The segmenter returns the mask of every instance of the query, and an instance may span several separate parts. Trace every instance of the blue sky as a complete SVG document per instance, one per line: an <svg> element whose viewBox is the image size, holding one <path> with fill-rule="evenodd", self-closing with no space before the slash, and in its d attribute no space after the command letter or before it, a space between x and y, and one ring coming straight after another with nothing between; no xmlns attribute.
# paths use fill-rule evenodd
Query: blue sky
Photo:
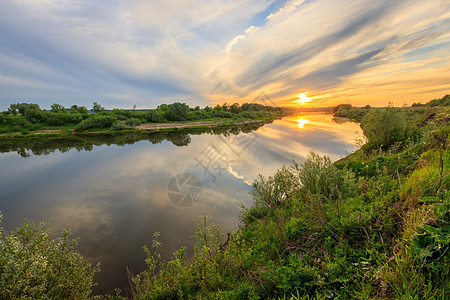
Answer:
<svg viewBox="0 0 450 300"><path fill-rule="evenodd" d="M13 102L36 102L46 109L53 103L60 103L68 107L75 104L91 107L94 100L109 108L131 108L134 104L139 108L150 108L162 103L185 102L192 106L251 101L263 91L280 105L293 105L301 92L307 92L312 101L308 105L328 106L348 102L358 105L386 105L392 101L395 105L430 100L450 93L450 2L446 0L377 0L339 0L285 0L281 1L265 0L236 1L204 0L183 1L179 0L154 1L134 0L1 0L0 5L0 110L4 110Z"/></svg>

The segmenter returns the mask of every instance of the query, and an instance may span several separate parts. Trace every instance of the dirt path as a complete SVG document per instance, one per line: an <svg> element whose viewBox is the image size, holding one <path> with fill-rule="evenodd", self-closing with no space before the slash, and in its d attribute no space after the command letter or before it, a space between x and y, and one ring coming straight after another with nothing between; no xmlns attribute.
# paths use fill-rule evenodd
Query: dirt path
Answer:
<svg viewBox="0 0 450 300"><path fill-rule="evenodd" d="M184 128L202 126L208 126L231 125L240 125L253 123L262 122L261 120L248 120L246 121L229 123L225 123L213 121L198 121L182 123L147 123L136 126L136 129L148 129L157 130L169 128Z"/></svg>
<svg viewBox="0 0 450 300"><path fill-rule="evenodd" d="M255 123L264 122L261 120L247 120L245 121L229 123L225 123L214 121L197 121L181 123L182 122L174 123L146 123L136 126L135 130L136 129L145 130L155 130L157 131L162 129L181 128L185 128L203 126L213 127L218 126L225 125L223 126L232 125L241 125ZM30 134L47 134L59 132L63 132L63 129L57 129L53 130L42 130L30 132ZM20 135L20 132L10 133L0 134L0 136L9 136ZM87 132L81 132L84 134L88 134L105 133L109 132L106 129L105 131ZM69 130L73 133L71 134L76 134L73 129Z"/></svg>

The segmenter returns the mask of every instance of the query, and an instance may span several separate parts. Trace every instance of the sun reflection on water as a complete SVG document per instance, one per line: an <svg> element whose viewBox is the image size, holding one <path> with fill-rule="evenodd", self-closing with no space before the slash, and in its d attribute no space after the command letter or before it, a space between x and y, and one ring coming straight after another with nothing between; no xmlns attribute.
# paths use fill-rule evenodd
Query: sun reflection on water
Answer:
<svg viewBox="0 0 450 300"><path fill-rule="evenodd" d="M305 124L309 123L309 121L308 120L304 118L301 118L297 120L298 124L299 129L300 128L304 128Z"/></svg>

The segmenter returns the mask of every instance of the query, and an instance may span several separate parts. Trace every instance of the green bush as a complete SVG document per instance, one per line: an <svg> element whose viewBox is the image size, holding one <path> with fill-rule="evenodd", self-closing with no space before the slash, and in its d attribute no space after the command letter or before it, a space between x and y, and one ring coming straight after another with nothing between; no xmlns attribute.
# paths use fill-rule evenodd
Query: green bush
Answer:
<svg viewBox="0 0 450 300"><path fill-rule="evenodd" d="M361 125L368 142L365 146L365 150L373 150L381 148L385 150L391 147L394 143L406 140L407 125L404 117L393 107L387 107L389 108L377 109L371 109L363 119Z"/></svg>
<svg viewBox="0 0 450 300"><path fill-rule="evenodd" d="M131 127L122 122L116 122L111 126L110 130L113 131L120 131L124 130L131 129Z"/></svg>
<svg viewBox="0 0 450 300"><path fill-rule="evenodd" d="M100 115L96 114L80 122L76 128L74 129L78 131L92 129L101 129L110 128L117 120L115 117L106 115Z"/></svg>
<svg viewBox="0 0 450 300"><path fill-rule="evenodd" d="M157 123L166 121L166 119L164 118L162 113L158 110L149 110L145 115L145 119L149 122Z"/></svg>
<svg viewBox="0 0 450 300"><path fill-rule="evenodd" d="M98 270L98 266L94 268L76 251L77 242L71 238L68 230L63 231L60 237L52 238L48 228L42 224L37 225L28 222L18 227L15 232L7 233L1 228L0 235L0 299L88 299L93 285L93 277Z"/></svg>
<svg viewBox="0 0 450 300"><path fill-rule="evenodd" d="M126 120L126 124L130 126L134 126L132 127L140 125L142 122L141 123L140 119L136 118L131 118Z"/></svg>
<svg viewBox="0 0 450 300"><path fill-rule="evenodd" d="M34 124L39 123L45 122L45 121L47 117L47 113L37 109L26 109L24 113L24 116L29 122Z"/></svg>
<svg viewBox="0 0 450 300"><path fill-rule="evenodd" d="M337 169L328 156L321 156L314 153L310 153L300 169L296 164L295 168L302 186L301 190L308 195L315 195L323 198L335 200L339 198L354 196L357 190L356 186L356 182L353 174L349 172L340 170Z"/></svg>
<svg viewBox="0 0 450 300"><path fill-rule="evenodd" d="M46 121L49 125L56 126L61 126L71 124L77 124L81 122L82 120L82 115L78 113L74 114L68 114L67 111L65 113L61 112L53 113L55 112L48 112L46 117Z"/></svg>

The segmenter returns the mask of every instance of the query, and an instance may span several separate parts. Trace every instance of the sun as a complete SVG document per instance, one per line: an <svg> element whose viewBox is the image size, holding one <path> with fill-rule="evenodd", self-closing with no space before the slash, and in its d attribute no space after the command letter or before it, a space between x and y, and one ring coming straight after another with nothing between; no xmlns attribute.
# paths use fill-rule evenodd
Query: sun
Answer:
<svg viewBox="0 0 450 300"><path fill-rule="evenodd" d="M305 93L301 93L299 96L299 99L297 101L301 104L303 104L307 102L309 102L312 100L308 97L307 96L307 92L303 92Z"/></svg>

